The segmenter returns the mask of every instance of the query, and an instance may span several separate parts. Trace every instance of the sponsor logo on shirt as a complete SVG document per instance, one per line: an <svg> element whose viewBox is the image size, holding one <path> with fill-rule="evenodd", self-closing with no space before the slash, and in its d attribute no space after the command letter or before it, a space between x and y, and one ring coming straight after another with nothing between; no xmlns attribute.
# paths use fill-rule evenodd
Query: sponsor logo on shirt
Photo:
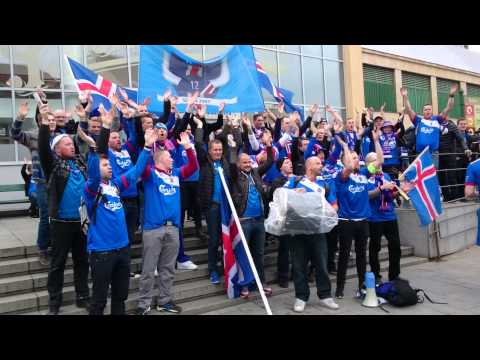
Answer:
<svg viewBox="0 0 480 360"><path fill-rule="evenodd" d="M421 132L427 135L428 135L432 133L433 133L434 129L433 128L429 128L423 127L420 129L420 133Z"/></svg>
<svg viewBox="0 0 480 360"><path fill-rule="evenodd" d="M365 186L363 185L351 185L348 187L348 191L354 194L357 193L361 192L365 190Z"/></svg>
<svg viewBox="0 0 480 360"><path fill-rule="evenodd" d="M122 209L122 203L120 202L115 202L109 201L105 203L104 202L104 207L109 210L113 212L117 211L118 210Z"/></svg>
<svg viewBox="0 0 480 360"><path fill-rule="evenodd" d="M171 196L175 194L176 194L176 188L168 186L164 184L160 184L162 185L159 185L159 192L166 196Z"/></svg>
<svg viewBox="0 0 480 360"><path fill-rule="evenodd" d="M121 158L117 157L116 160L116 164L120 167L124 169L130 167L132 163L130 158Z"/></svg>

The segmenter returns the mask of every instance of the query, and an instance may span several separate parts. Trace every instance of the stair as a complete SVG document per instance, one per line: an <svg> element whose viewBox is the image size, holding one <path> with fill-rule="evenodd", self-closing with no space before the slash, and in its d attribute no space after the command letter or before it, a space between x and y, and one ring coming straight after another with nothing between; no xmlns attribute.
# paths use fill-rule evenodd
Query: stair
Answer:
<svg viewBox="0 0 480 360"><path fill-rule="evenodd" d="M48 306L48 293L46 289L48 274L48 267L43 266L39 263L35 245L15 248L3 249L0 255L0 314L39 314L46 313ZM245 300L240 299L230 300L226 297L223 282L219 285L212 285L208 279L207 260L207 243L194 236L194 228L192 223L187 222L185 229L185 246L186 252L198 266L197 270L191 271L177 270L173 287L175 301L180 304L184 310L181 314L200 314L238 304ZM84 309L80 309L73 305L75 297L73 282L72 260L70 256L67 261L64 279L64 304L61 309L61 314L72 315L81 315L87 313ZM277 242L266 246L265 253L265 271L266 281L271 284L275 295L293 291L293 282L287 290L273 284L276 278ZM402 252L401 267L416 265L427 261L426 259L413 257L413 247L401 247ZM139 279L130 279L130 293L126 305L127 311L132 312L135 308L137 303ZM141 270L141 258L142 248L141 244L132 245L132 271ZM388 251L384 240L379 256L382 271L388 269ZM347 278L356 277L355 262L355 255L352 251L347 274ZM108 304L105 313L108 314L110 310ZM152 315L158 312L152 311Z"/></svg>

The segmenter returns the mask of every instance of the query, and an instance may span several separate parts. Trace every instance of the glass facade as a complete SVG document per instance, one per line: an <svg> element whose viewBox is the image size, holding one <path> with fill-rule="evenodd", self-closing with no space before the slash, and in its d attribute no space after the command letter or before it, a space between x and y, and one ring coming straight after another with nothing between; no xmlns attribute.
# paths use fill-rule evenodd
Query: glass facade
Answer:
<svg viewBox="0 0 480 360"><path fill-rule="evenodd" d="M28 150L10 139L9 132L13 117L22 101L29 101L31 117L23 124L26 130L36 127L33 121L35 106L32 94L36 86L42 86L53 108L65 108L70 112L78 99L73 79L64 61L65 54L106 78L122 86L138 88L139 45L0 45L0 164L19 163L30 156ZM325 104L329 104L344 114L345 110L342 50L342 46L336 45L254 45L255 58L261 63L277 86L285 88L294 92L293 102L307 110L316 102L325 116ZM203 60L217 56L227 50L232 45L174 45L194 59ZM267 108L272 108L276 102L265 90L263 94Z"/></svg>

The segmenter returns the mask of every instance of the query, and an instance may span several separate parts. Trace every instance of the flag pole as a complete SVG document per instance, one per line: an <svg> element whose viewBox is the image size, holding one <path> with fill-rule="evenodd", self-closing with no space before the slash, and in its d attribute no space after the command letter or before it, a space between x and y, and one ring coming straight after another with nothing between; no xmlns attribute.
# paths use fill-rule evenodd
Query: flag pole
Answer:
<svg viewBox="0 0 480 360"><path fill-rule="evenodd" d="M413 167L418 158L424 153L429 150L429 146L427 146L412 162L405 170L402 174L399 175L398 179L401 181L405 180L404 179L404 174L412 167Z"/></svg>
<svg viewBox="0 0 480 360"><path fill-rule="evenodd" d="M267 313L269 315L273 315L271 310L267 299L263 289L263 286L259 278L259 276L255 266L244 234L234 205L224 177L223 170L222 168L218 168L218 170L222 184L230 206L231 210L233 216L239 233L250 265L255 278L256 283L258 288Z"/></svg>

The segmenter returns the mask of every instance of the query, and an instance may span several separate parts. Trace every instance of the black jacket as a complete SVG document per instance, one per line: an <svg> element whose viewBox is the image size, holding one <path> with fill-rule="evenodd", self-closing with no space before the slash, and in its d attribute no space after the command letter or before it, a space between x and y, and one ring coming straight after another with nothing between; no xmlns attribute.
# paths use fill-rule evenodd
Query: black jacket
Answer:
<svg viewBox="0 0 480 360"><path fill-rule="evenodd" d="M195 148L200 168L199 176L198 195L199 204L202 211L206 211L211 207L214 187L214 168L213 161L204 146L204 140L203 142L204 135L203 128L197 128L195 131ZM223 156L221 160L227 185L230 183L230 164L227 158L237 155L235 153L230 151L224 147ZM230 162L234 162L233 158Z"/></svg>
<svg viewBox="0 0 480 360"><path fill-rule="evenodd" d="M70 173L70 170L67 161L54 156L51 150L49 141L50 137L50 133L48 125L40 125L38 142L40 162L45 175L47 188L49 216L51 218L57 218L58 208L63 196L64 191L67 184ZM82 156L77 154L73 160L76 164L86 180L87 174L86 163Z"/></svg>
<svg viewBox="0 0 480 360"><path fill-rule="evenodd" d="M447 120L446 122L442 123L440 129L441 133L440 137L439 152L442 153L446 153L463 152L467 150L467 146L462 136L461 136L457 127L451 120ZM455 146L456 141L459 141L460 147Z"/></svg>
<svg viewBox="0 0 480 360"><path fill-rule="evenodd" d="M249 191L249 181L248 176L251 175L258 193L261 197L261 207L263 213L263 200L267 197L262 185L262 176L269 170L273 163L273 151L271 146L266 148L267 152L267 161L257 168L251 170L249 174L246 174L237 168L236 164L232 163L231 168L232 192L232 199L238 215L241 218L246 209Z"/></svg>
<svg viewBox="0 0 480 360"><path fill-rule="evenodd" d="M27 173L26 168L27 170L27 164L24 164L21 169L21 174L24 180L25 186L25 196L29 197L28 196L28 192L31 178L32 175Z"/></svg>

